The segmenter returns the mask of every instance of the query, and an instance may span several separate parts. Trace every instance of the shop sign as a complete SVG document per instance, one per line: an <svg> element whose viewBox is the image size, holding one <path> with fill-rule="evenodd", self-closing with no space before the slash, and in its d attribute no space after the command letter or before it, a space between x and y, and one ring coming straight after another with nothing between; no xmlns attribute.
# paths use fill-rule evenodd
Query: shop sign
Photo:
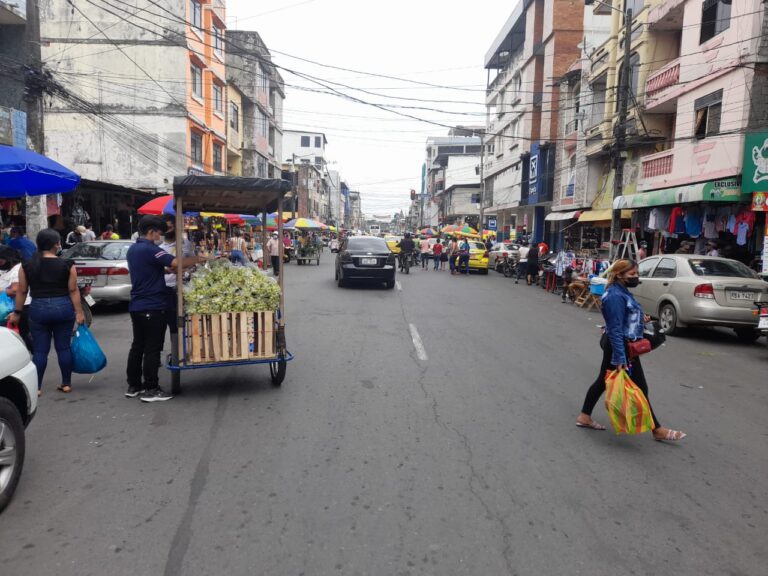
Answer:
<svg viewBox="0 0 768 576"><path fill-rule="evenodd" d="M768 212L768 207L766 204L766 200L768 200L768 192L754 192L752 196L752 211Z"/></svg>
<svg viewBox="0 0 768 576"><path fill-rule="evenodd" d="M487 221L487 225L486 227L488 230L495 231L497 230L497 222L496 218L488 218Z"/></svg>
<svg viewBox="0 0 768 576"><path fill-rule="evenodd" d="M543 180L540 176L540 162L541 150L538 143L532 143L531 147L529 163L529 183L528 204L535 204L539 202L539 196L541 189L541 185Z"/></svg>
<svg viewBox="0 0 768 576"><path fill-rule="evenodd" d="M759 192L768 192L768 132L746 133L743 166L743 186L744 192L750 193Z"/></svg>
<svg viewBox="0 0 768 576"><path fill-rule="evenodd" d="M631 209L699 202L739 202L744 200L744 194L738 178L725 179L660 190L639 193L628 196L621 196L615 199L613 205L613 209Z"/></svg>

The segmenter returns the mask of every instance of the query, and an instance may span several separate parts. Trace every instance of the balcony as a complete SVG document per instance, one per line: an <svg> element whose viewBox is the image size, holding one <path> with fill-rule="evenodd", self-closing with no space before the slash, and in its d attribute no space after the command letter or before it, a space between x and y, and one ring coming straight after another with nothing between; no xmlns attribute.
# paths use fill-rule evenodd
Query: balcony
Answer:
<svg viewBox="0 0 768 576"><path fill-rule="evenodd" d="M646 82L646 110L658 113L667 113L675 111L676 105L673 101L676 97L676 93L675 88L679 85L680 73L680 59L675 59L667 64L663 67L649 76Z"/></svg>
<svg viewBox="0 0 768 576"><path fill-rule="evenodd" d="M673 166L674 152L672 150L653 155L653 157L642 161L642 178L651 178L671 174L673 171Z"/></svg>
<svg viewBox="0 0 768 576"><path fill-rule="evenodd" d="M661 2L649 10L647 21L648 29L652 31L659 31L682 30L683 24L684 9L686 0L667 0Z"/></svg>
<svg viewBox="0 0 768 576"><path fill-rule="evenodd" d="M565 133L564 148L567 150L571 150L576 147L578 134L579 124L579 119L574 119L566 124L565 129Z"/></svg>

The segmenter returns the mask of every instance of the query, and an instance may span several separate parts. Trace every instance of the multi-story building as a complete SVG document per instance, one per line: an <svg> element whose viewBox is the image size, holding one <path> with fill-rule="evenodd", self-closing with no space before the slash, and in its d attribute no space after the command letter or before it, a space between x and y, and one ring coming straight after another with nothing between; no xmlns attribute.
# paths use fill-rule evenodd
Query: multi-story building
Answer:
<svg viewBox="0 0 768 576"><path fill-rule="evenodd" d="M244 141L243 132L245 128L243 111L244 107L244 95L236 85L230 81L227 88L227 174L234 176L243 176L243 151Z"/></svg>
<svg viewBox="0 0 768 576"><path fill-rule="evenodd" d="M327 223L336 226L343 226L343 200L341 194L341 177L338 171L328 170L326 179L329 199L329 215Z"/></svg>
<svg viewBox="0 0 768 576"><path fill-rule="evenodd" d="M545 217L553 199L555 152L558 130L559 86L552 81L562 76L579 56L579 44L582 40L583 3L567 0L520 0L486 54L485 67L489 72L486 102L487 112L484 169L486 215L495 216L500 225L502 237L513 231L532 235L537 242L550 234Z"/></svg>
<svg viewBox="0 0 768 576"><path fill-rule="evenodd" d="M25 37L26 31L26 0L0 0L0 76L2 80L0 84L0 138L0 144L26 146L26 131L22 132L22 127L17 124L19 115L15 121L13 110L25 115L26 105L24 99L25 79L23 67L26 62Z"/></svg>
<svg viewBox="0 0 768 576"><path fill-rule="evenodd" d="M284 83L279 73L272 64L270 53L257 32L236 30L227 32L227 79L240 94L238 110L234 110L230 102L230 116L240 113L242 121L238 134L241 140L242 175L269 178L280 177L282 166L283 130L283 119Z"/></svg>
<svg viewBox="0 0 768 576"><path fill-rule="evenodd" d="M360 192L349 190L350 212L350 217L349 228L353 230L363 230L363 218Z"/></svg>
<svg viewBox="0 0 768 576"><path fill-rule="evenodd" d="M301 131L293 130L286 130L284 136L284 162L289 162L307 164L312 164L322 171L326 170L326 149L328 142L324 133L320 132Z"/></svg>

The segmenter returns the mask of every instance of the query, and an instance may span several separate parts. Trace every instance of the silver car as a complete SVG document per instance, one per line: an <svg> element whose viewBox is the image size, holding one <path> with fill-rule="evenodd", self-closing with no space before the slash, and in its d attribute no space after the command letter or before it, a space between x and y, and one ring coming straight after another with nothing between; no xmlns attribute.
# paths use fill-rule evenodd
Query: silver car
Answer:
<svg viewBox="0 0 768 576"><path fill-rule="evenodd" d="M79 280L91 281L90 296L97 302L109 303L130 301L131 284L126 257L128 250L134 243L127 240L97 240L77 244L62 253L62 257L74 260Z"/></svg>
<svg viewBox="0 0 768 576"><path fill-rule="evenodd" d="M505 253L516 262L519 258L519 245L511 242L505 242L501 243L494 243L489 252L489 268L499 272L503 272L501 267L503 260Z"/></svg>
<svg viewBox="0 0 768 576"><path fill-rule="evenodd" d="M756 273L739 261L718 257L673 254L649 257L639 262L640 285L631 290L647 314L658 317L667 334L672 334L676 329L691 326L719 326L733 328L740 340L753 341L761 334L756 330L758 319L752 312L755 301L768 299L768 283L758 278Z"/></svg>

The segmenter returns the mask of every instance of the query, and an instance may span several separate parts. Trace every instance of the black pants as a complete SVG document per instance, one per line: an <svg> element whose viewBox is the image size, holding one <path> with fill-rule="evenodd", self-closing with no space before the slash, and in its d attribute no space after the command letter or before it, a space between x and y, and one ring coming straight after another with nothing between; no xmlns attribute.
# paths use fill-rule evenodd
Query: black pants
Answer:
<svg viewBox="0 0 768 576"><path fill-rule="evenodd" d="M280 261L280 257L278 256L270 256L271 261L271 265L273 269L273 272L275 276L279 275Z"/></svg>
<svg viewBox="0 0 768 576"><path fill-rule="evenodd" d="M160 311L134 312L130 313L133 331L133 338L127 364L127 378L129 386L137 388L151 389L159 386L158 374L161 361L161 354L164 344L167 321L167 315L165 309Z"/></svg>
<svg viewBox="0 0 768 576"><path fill-rule="evenodd" d="M609 370L615 370L616 366L611 364L612 353L613 353L610 341L604 337L605 343L603 351L603 357L598 376L587 392L582 409L583 414L591 415L592 411L606 388L605 382L606 372ZM629 372L630 377L641 390L648 401L654 423L656 427L660 426L649 400L648 388L643 369L639 358L634 358L631 362L631 368Z"/></svg>

